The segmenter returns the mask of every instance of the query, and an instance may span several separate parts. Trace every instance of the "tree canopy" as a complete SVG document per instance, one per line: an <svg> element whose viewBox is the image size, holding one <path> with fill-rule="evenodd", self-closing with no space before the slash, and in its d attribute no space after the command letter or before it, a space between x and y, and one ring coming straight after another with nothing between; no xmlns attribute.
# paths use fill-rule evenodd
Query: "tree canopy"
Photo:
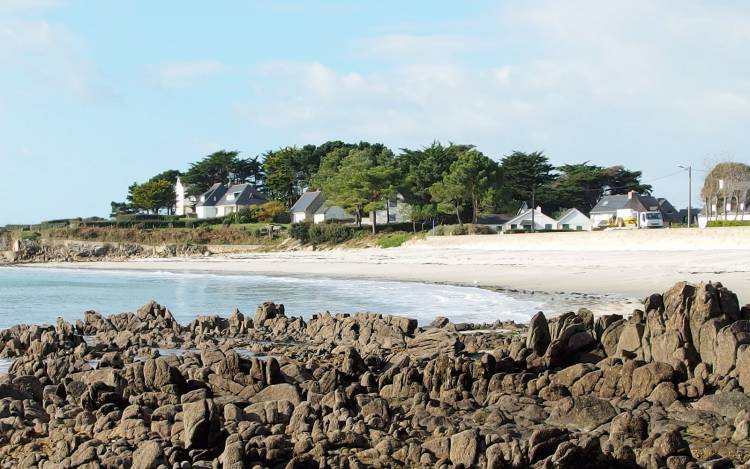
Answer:
<svg viewBox="0 0 750 469"><path fill-rule="evenodd" d="M456 218L459 223L470 220L475 223L481 213L515 213L522 203L531 201L532 196L550 213L574 207L588 213L602 195L626 193L631 190L650 194L651 186L641 182L642 173L619 166L603 167L584 162L554 166L543 152L514 152L497 161L483 154L472 145L451 143L444 145L438 141L417 149L402 148L397 155L381 143L329 141L319 145L287 146L250 158L240 158L239 152L222 150L211 154L189 165L188 171L168 170L156 175L143 184L135 184L129 188L128 203L112 203L113 213L171 210L174 205L174 191L166 189L180 176L190 195L198 195L215 183L253 183L268 198L289 209L305 190L322 190L329 201L355 214L358 224L368 212L372 218L397 194L409 204L409 217L413 223ZM717 166L712 180L707 179L705 193L715 193L711 182L722 175L738 173L737 166Z"/></svg>
<svg viewBox="0 0 750 469"><path fill-rule="evenodd" d="M205 191L215 183L223 183L236 184L248 182L259 184L262 180L262 169L257 157L244 159L240 158L238 151L231 151L221 150L209 155L202 159L190 165L189 169L182 178L188 189L189 195L197 195Z"/></svg>

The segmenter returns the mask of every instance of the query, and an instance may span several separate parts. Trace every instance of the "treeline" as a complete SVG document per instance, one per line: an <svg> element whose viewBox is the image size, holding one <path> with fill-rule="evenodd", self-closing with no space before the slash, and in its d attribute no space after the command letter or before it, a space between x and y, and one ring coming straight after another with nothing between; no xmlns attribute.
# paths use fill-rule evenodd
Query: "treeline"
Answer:
<svg viewBox="0 0 750 469"><path fill-rule="evenodd" d="M397 154L383 144L363 142L351 144L332 140L323 144L281 148L253 158L242 158L237 151L216 152L191 165L185 173L174 170L166 171L141 184L133 184L129 189L127 203L112 203L113 213L140 211L171 211L175 203L173 185L178 175L191 195L199 195L216 182L253 183L269 198L290 207L305 190L323 190L328 200L355 215L358 223L366 215L384 208L386 201L400 194L411 207L411 218L415 223L442 217L452 217L460 224L466 221L475 222L481 213L515 213L521 203L534 201L550 213L574 207L588 213L602 195L624 193L631 190L648 194L652 187L641 182L641 172L627 169L621 166L603 167L584 162L555 167L541 151L528 153L517 151L496 160L485 155L473 145L433 143L420 149L400 149Z"/></svg>

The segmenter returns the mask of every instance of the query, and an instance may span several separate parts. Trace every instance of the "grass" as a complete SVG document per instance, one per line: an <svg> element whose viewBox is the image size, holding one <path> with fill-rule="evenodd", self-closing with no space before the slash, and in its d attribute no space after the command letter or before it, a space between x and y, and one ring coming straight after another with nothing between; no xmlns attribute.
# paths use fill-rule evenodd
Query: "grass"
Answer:
<svg viewBox="0 0 750 469"><path fill-rule="evenodd" d="M412 238L414 234L403 232L398 232L396 233L390 233L382 236L378 239L377 244L380 248L392 248L399 247Z"/></svg>

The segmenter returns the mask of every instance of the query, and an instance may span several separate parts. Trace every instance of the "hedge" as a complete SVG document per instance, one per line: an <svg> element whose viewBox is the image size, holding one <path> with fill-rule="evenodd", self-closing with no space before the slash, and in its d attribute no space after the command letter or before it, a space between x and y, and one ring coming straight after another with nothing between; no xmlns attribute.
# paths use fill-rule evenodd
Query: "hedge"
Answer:
<svg viewBox="0 0 750 469"><path fill-rule="evenodd" d="M707 227L731 227L746 226L750 226L750 221L736 220L714 220L707 223Z"/></svg>

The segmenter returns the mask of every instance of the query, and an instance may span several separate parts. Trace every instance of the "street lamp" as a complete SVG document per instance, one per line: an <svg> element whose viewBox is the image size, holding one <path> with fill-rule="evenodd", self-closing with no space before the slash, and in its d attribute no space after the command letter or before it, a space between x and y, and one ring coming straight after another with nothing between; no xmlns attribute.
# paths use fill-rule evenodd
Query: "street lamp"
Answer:
<svg viewBox="0 0 750 469"><path fill-rule="evenodd" d="M677 167L688 171L689 181L688 207L687 210L687 227L689 228L691 227L692 209L692 165L683 165L681 164Z"/></svg>

